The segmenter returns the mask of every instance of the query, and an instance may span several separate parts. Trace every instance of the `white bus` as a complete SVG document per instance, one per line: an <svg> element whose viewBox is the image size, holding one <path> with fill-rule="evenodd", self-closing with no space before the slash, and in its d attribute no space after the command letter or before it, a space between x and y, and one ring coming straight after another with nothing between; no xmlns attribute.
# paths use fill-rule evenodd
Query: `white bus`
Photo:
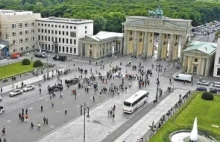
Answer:
<svg viewBox="0 0 220 142"><path fill-rule="evenodd" d="M132 113L141 106L145 103L147 102L148 95L149 93L148 91L140 90L129 98L124 101L124 104L123 109L125 113L130 113L130 114Z"/></svg>

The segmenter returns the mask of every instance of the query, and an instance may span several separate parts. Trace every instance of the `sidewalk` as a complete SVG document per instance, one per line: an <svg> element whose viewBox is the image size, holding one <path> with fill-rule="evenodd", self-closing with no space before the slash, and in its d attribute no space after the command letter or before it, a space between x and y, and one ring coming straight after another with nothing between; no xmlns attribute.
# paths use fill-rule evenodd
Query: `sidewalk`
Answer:
<svg viewBox="0 0 220 142"><path fill-rule="evenodd" d="M30 84L38 82L42 80L43 80L43 73L41 76L40 74L37 78L36 76L32 78L27 79L23 81L21 81L14 83L14 88L12 88L12 84L10 85L9 85L2 87L2 91L3 89L2 93L8 92L13 90L17 87L16 86L20 87L22 82L25 84ZM62 68L57 70L61 71L63 71L66 69L64 68ZM53 71L49 72L49 76L52 76L52 72ZM58 75L56 74L58 73L54 72L54 76Z"/></svg>
<svg viewBox="0 0 220 142"><path fill-rule="evenodd" d="M167 111L171 109L176 103L179 99L179 94L185 94L189 91L187 90L175 89L175 91L173 92L166 98L161 102L154 108L142 118L131 127L119 137L114 141L117 142L124 142L122 141L129 142L136 142L138 138L139 139L141 138L150 130L149 126L152 125L153 120L156 124L159 121L163 114L167 113Z"/></svg>

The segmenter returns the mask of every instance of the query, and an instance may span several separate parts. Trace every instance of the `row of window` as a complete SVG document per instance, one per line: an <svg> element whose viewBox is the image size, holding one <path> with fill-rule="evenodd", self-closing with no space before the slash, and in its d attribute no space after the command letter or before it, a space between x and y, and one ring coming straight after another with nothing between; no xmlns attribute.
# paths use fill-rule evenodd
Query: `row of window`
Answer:
<svg viewBox="0 0 220 142"><path fill-rule="evenodd" d="M29 40L29 38L24 38L26 39L21 39L17 40L17 43L21 43L28 42ZM31 37L30 40L31 41L34 41L35 40L34 37ZM16 44L16 40L13 40L13 44Z"/></svg>
<svg viewBox="0 0 220 142"><path fill-rule="evenodd" d="M24 47L20 47L19 50L19 51L31 50L30 49L30 47L28 46ZM13 49L13 52L17 52L18 50L19 49ZM32 45L32 49L35 49L35 45Z"/></svg>
<svg viewBox="0 0 220 142"><path fill-rule="evenodd" d="M38 29L38 33L50 33L48 34L52 33L50 34L55 34L58 35L56 34L62 35L60 34L68 36L69 34L69 32L67 31L62 31L52 30L42 29ZM76 37L76 32L70 32L70 37ZM84 32L87 33L87 31Z"/></svg>
<svg viewBox="0 0 220 142"><path fill-rule="evenodd" d="M25 35L29 34L29 30L25 30L24 32L22 31L18 32L18 34L18 35L22 35L25 34ZM17 33L16 32L12 32L12 35L15 36L17 35ZM32 29L30 33L33 34L34 34L34 29Z"/></svg>
<svg viewBox="0 0 220 142"><path fill-rule="evenodd" d="M58 51L60 52L67 53L71 53L76 54L76 48L71 47L59 46L58 47ZM54 45L47 44L43 44L41 45L43 50L45 50L54 51L55 49L54 50Z"/></svg>
<svg viewBox="0 0 220 142"><path fill-rule="evenodd" d="M21 28L24 27L22 26L27 27L31 25L33 28L34 26L34 22L28 23L27 22L25 23L12 24L12 29L15 29L17 27Z"/></svg>
<svg viewBox="0 0 220 142"><path fill-rule="evenodd" d="M38 26L41 26L44 27L42 26L46 27L50 27L61 28L61 26L64 30L64 28L69 29L69 28L72 29L74 29L72 28L76 29L76 26L71 26L65 25L67 26L63 25L49 24L44 23L46 24L40 23L38 23ZM87 29L87 26L85 26L85 29Z"/></svg>
<svg viewBox="0 0 220 142"><path fill-rule="evenodd" d="M70 39L66 38L67 39L63 38L61 38L46 36L42 36L38 35L38 40L41 41L39 40L43 41L56 42L61 43L72 44L76 45L76 39L72 40L74 39Z"/></svg>

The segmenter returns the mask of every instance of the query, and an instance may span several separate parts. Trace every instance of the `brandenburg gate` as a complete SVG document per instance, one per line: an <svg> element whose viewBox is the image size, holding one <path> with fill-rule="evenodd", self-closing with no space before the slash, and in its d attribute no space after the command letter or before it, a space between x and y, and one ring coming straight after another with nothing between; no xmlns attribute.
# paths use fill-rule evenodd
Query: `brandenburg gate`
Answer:
<svg viewBox="0 0 220 142"><path fill-rule="evenodd" d="M131 16L130 16L126 16L126 21L122 24L124 28L124 47L121 52L124 56L130 54L134 56L138 56L142 55L145 58L152 56L153 56L154 52L154 45L155 35L158 35L158 43L157 56L157 60L160 60L168 57L168 61L172 61L178 58L178 53L180 50L180 61L182 58L182 52L189 37L190 37L191 29L191 24L192 20L176 19L172 19L158 16L158 17ZM168 43L169 45L169 53L168 50Z"/></svg>

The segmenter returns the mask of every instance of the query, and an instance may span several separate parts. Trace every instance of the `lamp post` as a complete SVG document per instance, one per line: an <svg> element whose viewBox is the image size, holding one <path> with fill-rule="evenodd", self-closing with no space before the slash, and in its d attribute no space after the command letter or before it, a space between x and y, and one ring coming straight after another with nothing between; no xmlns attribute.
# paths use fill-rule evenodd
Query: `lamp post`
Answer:
<svg viewBox="0 0 220 142"><path fill-rule="evenodd" d="M89 113L89 109L91 109L87 106L86 105L85 101L83 106L82 104L80 107L80 112L81 116L83 112L84 117L84 124L83 128L84 126L83 137L83 142L85 142L85 115L87 111L87 117L89 118L90 117Z"/></svg>
<svg viewBox="0 0 220 142"><path fill-rule="evenodd" d="M47 51L47 79L49 79L49 70L48 57L49 51Z"/></svg>
<svg viewBox="0 0 220 142"><path fill-rule="evenodd" d="M157 83L155 84L157 84L156 97L155 102L159 101L158 100L159 87L160 81L159 80L159 76L160 68L162 67L159 63L157 66L158 70L157 68L158 74Z"/></svg>

